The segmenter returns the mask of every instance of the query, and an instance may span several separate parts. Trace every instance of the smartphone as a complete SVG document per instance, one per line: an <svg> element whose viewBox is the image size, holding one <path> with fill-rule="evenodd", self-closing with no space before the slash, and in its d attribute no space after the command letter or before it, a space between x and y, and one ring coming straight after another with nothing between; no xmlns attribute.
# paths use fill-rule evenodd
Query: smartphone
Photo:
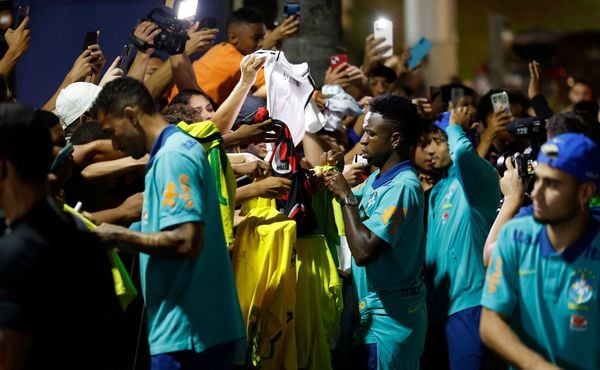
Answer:
<svg viewBox="0 0 600 370"><path fill-rule="evenodd" d="M30 5L19 5L17 13L17 18L14 29L15 29L23 22L24 18L28 16L29 15ZM25 27L28 29L30 28L29 24Z"/></svg>
<svg viewBox="0 0 600 370"><path fill-rule="evenodd" d="M510 105L509 98L507 92L503 91L498 93L493 94L490 96L493 109L495 113L502 112L509 113L510 115Z"/></svg>
<svg viewBox="0 0 600 370"><path fill-rule="evenodd" d="M197 13L198 4L198 0L181 0L177 2L176 9L177 15L177 19L182 19L195 18Z"/></svg>
<svg viewBox="0 0 600 370"><path fill-rule="evenodd" d="M379 46L390 45L392 48L382 55L385 57L390 57L393 55L393 25L392 21L385 19L381 18L374 22L374 34L375 38L384 37L385 41Z"/></svg>
<svg viewBox="0 0 600 370"><path fill-rule="evenodd" d="M125 76L127 73L133 58L134 58L135 54L133 51L135 49L132 44L128 44L124 45L121 53L118 68L119 68L124 72Z"/></svg>
<svg viewBox="0 0 600 370"><path fill-rule="evenodd" d="M287 2L284 4L283 11L284 18L286 18L292 16L300 16L300 12L301 6L300 8L300 3L294 2Z"/></svg>
<svg viewBox="0 0 600 370"><path fill-rule="evenodd" d="M455 107L464 99L464 89L461 87L452 87L451 90L451 101Z"/></svg>
<svg viewBox="0 0 600 370"><path fill-rule="evenodd" d="M417 67L417 66L424 58L432 48L432 44L429 40L424 37L422 37L419 41L412 46L409 50L410 55L407 64L408 68L412 70Z"/></svg>
<svg viewBox="0 0 600 370"><path fill-rule="evenodd" d="M349 62L348 61L348 55L346 54L338 54L330 57L330 67L332 70L336 68L341 64Z"/></svg>
<svg viewBox="0 0 600 370"><path fill-rule="evenodd" d="M50 173L53 173L64 164L69 157L73 151L73 144L69 143L66 146L61 149L54 159L50 167Z"/></svg>
<svg viewBox="0 0 600 370"><path fill-rule="evenodd" d="M212 17L205 17L199 21L199 28L200 30L205 29L213 29L217 28L217 19Z"/></svg>
<svg viewBox="0 0 600 370"><path fill-rule="evenodd" d="M89 46L93 45L98 43L98 35L97 31L89 31L84 34L83 49L83 51L87 50Z"/></svg>

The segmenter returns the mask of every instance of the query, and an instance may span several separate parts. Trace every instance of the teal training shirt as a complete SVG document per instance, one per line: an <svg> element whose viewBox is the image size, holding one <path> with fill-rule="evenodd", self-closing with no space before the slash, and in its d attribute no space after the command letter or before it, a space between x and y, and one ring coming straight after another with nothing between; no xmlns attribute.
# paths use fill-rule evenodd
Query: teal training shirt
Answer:
<svg viewBox="0 0 600 370"><path fill-rule="evenodd" d="M356 189L356 194L360 197L359 216L364 226L392 247L366 266L357 266L352 258L352 276L357 295L361 321L355 339L356 344L377 343L378 369L398 368L411 369L418 367L418 360L423 348L426 329L425 288L421 277L424 258L423 192L414 167L410 160L398 164L381 176L379 170L370 175L363 185Z"/></svg>
<svg viewBox="0 0 600 370"><path fill-rule="evenodd" d="M431 322L443 321L448 316L459 311L479 305L485 277L485 268L483 262L483 249L486 237L496 216L496 211L500 201L499 178L497 172L489 162L479 156L461 127L457 125L449 125L446 131L452 163L446 174L432 189L429 201L428 226L426 245L426 275L429 317Z"/></svg>
<svg viewBox="0 0 600 370"><path fill-rule="evenodd" d="M199 256L194 260L168 259L140 253L141 283L147 309L147 328L151 355L186 350L201 352L216 345L240 339L245 336L245 332L228 252L225 243L215 185L203 148L197 141L174 126L169 126L161 134L154 145L145 178L145 186L141 225L141 231L148 233L157 232L188 222L202 222L204 226L204 244Z"/></svg>
<svg viewBox="0 0 600 370"><path fill-rule="evenodd" d="M600 369L600 306L598 298L600 281L600 221L591 218L582 237L561 254L556 252L550 242L545 227L530 216L512 220L502 228L488 270L481 303L484 307L508 317L512 328L525 345L541 355L547 360L565 369Z"/></svg>

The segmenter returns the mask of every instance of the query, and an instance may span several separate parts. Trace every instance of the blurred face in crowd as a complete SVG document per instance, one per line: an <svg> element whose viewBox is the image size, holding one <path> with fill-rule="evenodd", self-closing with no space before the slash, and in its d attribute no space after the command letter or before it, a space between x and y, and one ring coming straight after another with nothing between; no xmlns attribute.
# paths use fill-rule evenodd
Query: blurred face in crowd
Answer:
<svg viewBox="0 0 600 370"><path fill-rule="evenodd" d="M251 54L262 47L262 42L265 36L265 25L262 23L239 23L231 26L229 32L229 41L241 54L246 55Z"/></svg>
<svg viewBox="0 0 600 370"><path fill-rule="evenodd" d="M191 107L198 113L203 121L212 120L215 114L214 108L207 98L202 95L194 95L189 98L188 105Z"/></svg>
<svg viewBox="0 0 600 370"><path fill-rule="evenodd" d="M576 82L569 92L569 99L574 105L582 101L592 101L593 97L592 91L589 85L580 82Z"/></svg>
<svg viewBox="0 0 600 370"><path fill-rule="evenodd" d="M265 159L265 158L267 154L267 150L266 143L260 143L258 144L249 144L246 150L249 153L253 154L261 159Z"/></svg>
<svg viewBox="0 0 600 370"><path fill-rule="evenodd" d="M367 80L374 96L383 95L381 94L392 92L393 84L387 81L385 77L379 76L371 77Z"/></svg>
<svg viewBox="0 0 600 370"><path fill-rule="evenodd" d="M398 144L399 133L397 131L397 125L392 121L385 119L381 114L370 112L365 117L363 128L364 132L361 138L360 142L362 146L362 154L369 164L378 167L382 167L394 151L393 146Z"/></svg>
<svg viewBox="0 0 600 370"><path fill-rule="evenodd" d="M60 124L55 124L50 130L52 146L52 157L56 158L59 153L67 144L65 134L65 132ZM74 165L73 156L73 149L71 149L70 154L59 168L55 172L56 176L59 180L59 186L62 187L68 178L70 178L73 172Z"/></svg>
<svg viewBox="0 0 600 370"><path fill-rule="evenodd" d="M539 222L546 224L555 225L573 220L582 210L587 209L591 195L585 195L595 193L595 185L592 183L583 183L574 177L564 172L544 164L540 164L536 167L535 174L535 181L533 190L531 196L533 201L534 219ZM589 190L591 186L594 190Z"/></svg>
<svg viewBox="0 0 600 370"><path fill-rule="evenodd" d="M147 152L145 145L145 134L137 117L137 109L128 106L123 109L122 117L115 117L101 110L98 114L98 120L101 124L102 129L106 134L110 136L112 143L114 149L125 152L136 159L143 157Z"/></svg>
<svg viewBox="0 0 600 370"><path fill-rule="evenodd" d="M434 171L433 163L434 165L433 157L433 153L427 150L427 148L432 140L429 134L423 134L420 138L415 150L415 163L419 169L428 172Z"/></svg>
<svg viewBox="0 0 600 370"><path fill-rule="evenodd" d="M447 138L444 132L440 130L434 130L430 135L431 140L428 145L425 146L424 150L427 155L427 159L431 161L430 164L433 169L439 171L446 170L452 163L451 159L448 145Z"/></svg>

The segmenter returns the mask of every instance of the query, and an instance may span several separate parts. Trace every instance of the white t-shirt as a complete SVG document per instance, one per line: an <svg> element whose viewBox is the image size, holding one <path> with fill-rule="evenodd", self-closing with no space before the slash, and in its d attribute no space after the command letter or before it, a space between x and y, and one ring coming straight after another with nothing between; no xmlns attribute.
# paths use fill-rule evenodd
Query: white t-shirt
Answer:
<svg viewBox="0 0 600 370"><path fill-rule="evenodd" d="M267 90L267 107L271 117L282 121L288 126L295 145L299 144L303 138L305 133L305 109L310 99L311 94L314 89L314 83L310 75L308 64L304 63L294 65L289 62L282 51L274 51L258 50L256 54L267 57L265 64L265 78Z"/></svg>

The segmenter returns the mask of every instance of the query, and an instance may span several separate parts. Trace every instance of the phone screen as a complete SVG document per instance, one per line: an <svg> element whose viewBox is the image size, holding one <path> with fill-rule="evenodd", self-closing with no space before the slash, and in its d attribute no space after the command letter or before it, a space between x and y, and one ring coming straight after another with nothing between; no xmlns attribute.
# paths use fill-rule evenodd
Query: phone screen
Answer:
<svg viewBox="0 0 600 370"><path fill-rule="evenodd" d="M28 5L19 5L18 11L17 14L17 19L15 25L15 29L23 22L24 18L28 16L29 14L30 6ZM27 24L26 28L30 28L29 24L28 26Z"/></svg>
<svg viewBox="0 0 600 370"><path fill-rule="evenodd" d="M289 3L285 3L283 9L284 17L297 16L301 15L300 14L300 4L295 2L291 2Z"/></svg>
<svg viewBox="0 0 600 370"><path fill-rule="evenodd" d="M413 69L417 67L417 66L424 58L432 48L432 43L427 39L423 37L409 50L410 56L407 64L409 69Z"/></svg>
<svg viewBox="0 0 600 370"><path fill-rule="evenodd" d="M492 103L493 109L495 113L501 112L510 113L510 104L508 94L504 91L497 93L491 95L490 98Z"/></svg>

